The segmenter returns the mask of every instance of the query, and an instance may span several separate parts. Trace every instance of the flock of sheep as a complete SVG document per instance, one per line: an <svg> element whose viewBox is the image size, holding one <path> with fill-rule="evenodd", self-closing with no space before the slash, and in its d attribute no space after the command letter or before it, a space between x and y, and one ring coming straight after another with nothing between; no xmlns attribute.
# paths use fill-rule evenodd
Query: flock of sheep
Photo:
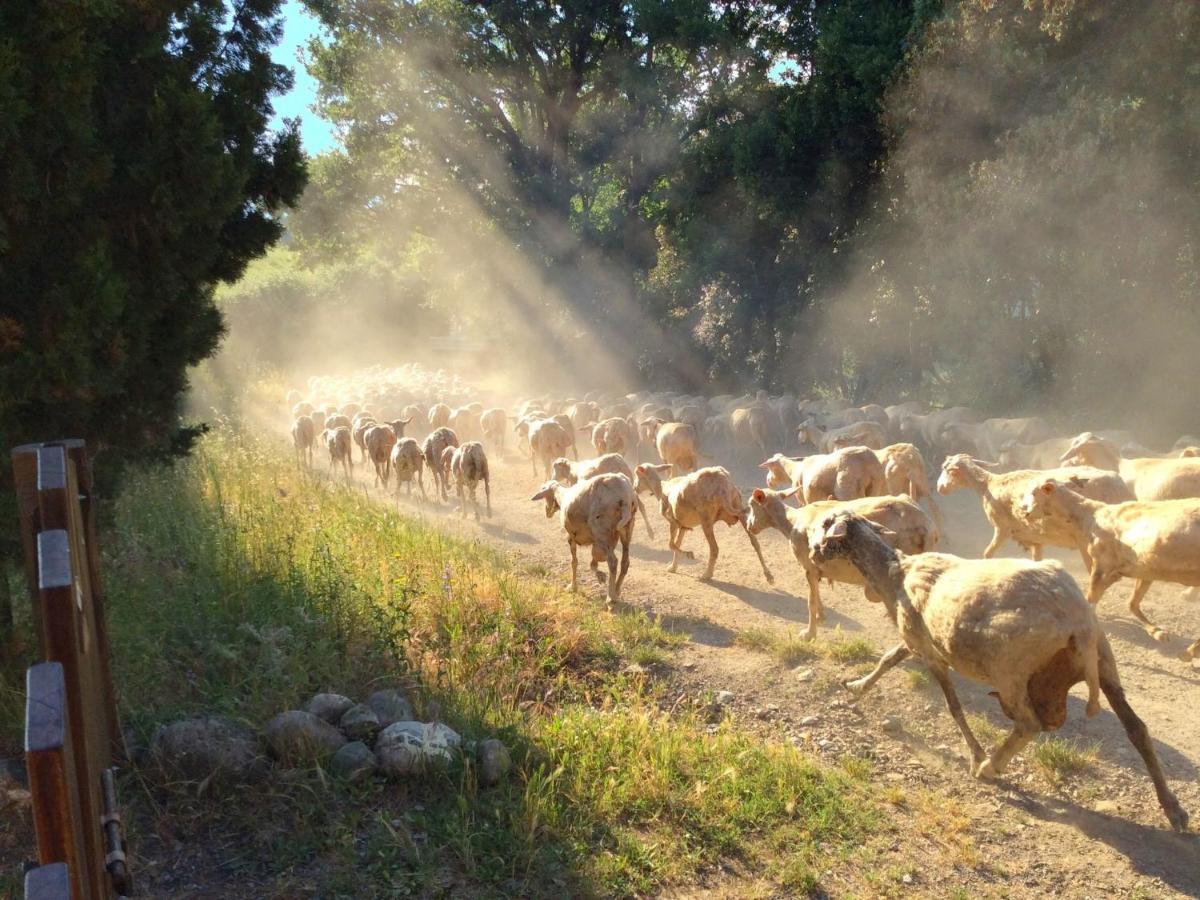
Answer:
<svg viewBox="0 0 1200 900"><path fill-rule="evenodd" d="M1119 431L1057 436L1044 418L982 419L963 407L928 412L917 403L862 407L764 394L707 398L663 393L524 399L507 408L477 402L478 392L455 376L410 365L341 379L311 378L306 393L288 392L293 441L301 463L311 466L314 445L324 445L331 465L351 477L355 447L372 466L376 485L424 489L425 468L443 502L453 485L464 517L468 501L479 520L478 485L483 483L487 516L491 516L489 457L503 455L510 434L543 483L531 499L544 502L547 517L557 516L570 545L572 590L577 587L578 547L591 547L591 572L606 586L609 603L619 599L637 515L655 538L641 497L652 497L668 527L674 573L687 531L700 528L710 549L702 580L711 579L719 554L714 524L740 525L772 584L756 535L771 527L785 535L808 581L808 638L823 618L820 580L862 585L868 600L882 603L901 638L869 675L846 684L861 695L893 666L914 655L926 662L972 755L972 772L983 779L998 775L1036 734L1063 725L1070 687L1086 683L1088 716L1096 714L1102 691L1145 763L1165 814L1175 830L1187 830L1188 817L1168 787L1146 727L1125 699L1112 649L1094 611L1105 590L1124 576L1134 580L1130 611L1157 641L1166 635L1141 612L1140 603L1155 580L1200 587L1200 463L1193 439L1183 437L1169 453L1153 454ZM929 479L937 471L936 493L975 490L995 534L979 560L937 552L942 520ZM965 721L949 670L991 687L1013 730L989 755ZM767 484L744 494L714 458L758 462ZM1077 549L1090 575L1086 594L1059 562L1041 560L1045 545ZM1033 559L992 558L1007 539L1022 546ZM367 408L401 410L396 420L377 419ZM595 448L595 458L580 459L581 436ZM793 446L816 451L787 456L777 448ZM1185 651L1189 658L1200 654L1200 639Z"/></svg>

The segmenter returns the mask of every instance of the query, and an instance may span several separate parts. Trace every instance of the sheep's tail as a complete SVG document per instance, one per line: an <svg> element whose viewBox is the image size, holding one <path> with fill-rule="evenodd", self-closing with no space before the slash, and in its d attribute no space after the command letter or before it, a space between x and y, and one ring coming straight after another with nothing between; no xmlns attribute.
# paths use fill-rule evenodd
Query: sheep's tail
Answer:
<svg viewBox="0 0 1200 900"><path fill-rule="evenodd" d="M1084 660L1084 676L1088 691L1088 701L1086 711L1088 718L1096 715L1100 709L1099 695L1100 691L1099 666L1099 627L1091 628L1085 639L1083 648Z"/></svg>

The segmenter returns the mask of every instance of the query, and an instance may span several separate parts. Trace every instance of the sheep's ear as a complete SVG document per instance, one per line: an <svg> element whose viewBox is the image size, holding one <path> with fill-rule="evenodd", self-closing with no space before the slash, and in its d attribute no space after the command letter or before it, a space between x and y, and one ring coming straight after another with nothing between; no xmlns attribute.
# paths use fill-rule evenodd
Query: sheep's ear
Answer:
<svg viewBox="0 0 1200 900"><path fill-rule="evenodd" d="M778 496L784 499L790 498L796 495L799 490L799 485L794 485L794 486L783 491L779 492Z"/></svg>
<svg viewBox="0 0 1200 900"><path fill-rule="evenodd" d="M752 491L752 498L754 502L761 503L765 502L766 496L764 491L760 488L757 488Z"/></svg>
<svg viewBox="0 0 1200 900"><path fill-rule="evenodd" d="M1055 484L1051 481L1045 481L1040 487L1041 492L1048 495L1055 493Z"/></svg>
<svg viewBox="0 0 1200 900"><path fill-rule="evenodd" d="M1084 487L1087 483L1087 479L1077 475L1071 475L1068 480L1071 484L1077 487Z"/></svg>
<svg viewBox="0 0 1200 900"><path fill-rule="evenodd" d="M870 520L865 520L874 531L882 537L888 540L898 539L898 535L893 531L880 524Z"/></svg>
<svg viewBox="0 0 1200 900"><path fill-rule="evenodd" d="M976 465L989 470L995 470L999 468L999 463L996 462L986 461L979 459L975 459L974 461Z"/></svg>
<svg viewBox="0 0 1200 900"><path fill-rule="evenodd" d="M549 485L545 485L529 499L532 501L542 500L552 494L553 488Z"/></svg>
<svg viewBox="0 0 1200 900"><path fill-rule="evenodd" d="M399 420L401 424L405 426L410 423L411 423L412 419L412 417L411 417L407 419L403 419Z"/></svg>
<svg viewBox="0 0 1200 900"><path fill-rule="evenodd" d="M647 470L646 464L640 464L636 466L635 471L638 475L639 474L645 475Z"/></svg>
<svg viewBox="0 0 1200 900"><path fill-rule="evenodd" d="M838 538L845 537L847 533L847 519L840 517L834 520L824 531L824 536L828 538Z"/></svg>

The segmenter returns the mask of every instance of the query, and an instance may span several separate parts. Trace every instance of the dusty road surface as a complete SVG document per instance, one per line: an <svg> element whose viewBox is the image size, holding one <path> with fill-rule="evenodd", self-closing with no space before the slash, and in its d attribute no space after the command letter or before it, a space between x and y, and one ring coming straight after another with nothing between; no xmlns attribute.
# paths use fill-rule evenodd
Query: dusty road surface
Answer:
<svg viewBox="0 0 1200 900"><path fill-rule="evenodd" d="M759 538L777 583L769 587L741 528L716 529L721 551L713 582L699 582L707 547L698 530L683 541L699 558L668 574L667 526L650 504L656 539L650 542L639 518L623 602L652 614L690 637L665 676L679 703L730 690L729 708L740 727L796 744L832 761L848 754L868 759L893 800L888 828L879 836L870 871L832 867L821 881L832 893L887 895L908 890L935 896L1200 897L1200 837L1169 832L1140 759L1107 705L1093 720L1083 716L1082 684L1072 694L1067 723L1058 734L1098 750L1096 760L1079 774L1053 783L1025 750L1002 780L982 784L968 775L968 755L940 692L912 661L891 672L861 704L851 705L839 681L870 666L816 657L787 668L769 653L747 647L746 632L800 636L806 624L805 581L781 533L769 530ZM1142 608L1172 636L1166 644L1153 641L1126 610L1130 582L1120 582L1102 600L1100 614L1115 650L1130 703L1150 727L1167 776L1195 826L1200 825L1200 665L1182 661L1178 655L1200 632L1200 603L1184 600L1178 586L1155 585ZM570 558L558 521L545 518L543 503L528 500L543 480L511 448L503 460L493 460L492 519L479 524L458 516L457 505L396 500L376 490L375 496L451 531L490 542L567 579ZM863 638L881 652L896 643L895 632L881 607L868 603L856 587L828 588L822 637ZM941 550L978 557L991 536L976 494L965 491L940 499L946 520ZM989 746L1008 722L982 687L957 679L960 695L981 740ZM734 871L700 890L718 897L753 892L755 875ZM744 492L763 483L755 466L731 467ZM1078 579L1085 576L1077 553L1053 552ZM585 556L580 582L594 603L603 593L587 574ZM1020 556L1020 548L1010 543L1000 553Z"/></svg>

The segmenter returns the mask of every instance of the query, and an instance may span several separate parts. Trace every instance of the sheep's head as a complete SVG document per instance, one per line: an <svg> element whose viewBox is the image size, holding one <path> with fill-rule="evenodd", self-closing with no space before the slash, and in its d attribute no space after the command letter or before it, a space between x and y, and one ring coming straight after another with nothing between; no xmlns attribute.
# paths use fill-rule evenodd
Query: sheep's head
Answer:
<svg viewBox="0 0 1200 900"><path fill-rule="evenodd" d="M783 454L776 453L775 455L759 464L759 468L767 472L766 480L769 487L775 489L781 489L791 486L791 480L782 464Z"/></svg>
<svg viewBox="0 0 1200 900"><path fill-rule="evenodd" d="M813 432L816 424L813 418L810 417L803 420L797 429L797 438L800 444L809 443L815 443Z"/></svg>
<svg viewBox="0 0 1200 900"><path fill-rule="evenodd" d="M635 469L634 485L636 493L649 493L659 497L662 489L662 480L670 475L671 465L662 465L640 464Z"/></svg>
<svg viewBox="0 0 1200 900"><path fill-rule="evenodd" d="M969 455L960 453L947 457L943 463L936 487L939 494L946 495L958 489L966 487L970 485L969 470L972 461Z"/></svg>
<svg viewBox="0 0 1200 900"><path fill-rule="evenodd" d="M749 500L749 512L747 520L747 528L751 534L757 534L786 520L785 500L795 495L798 488L794 487L787 490L779 491L757 488L751 492Z"/></svg>
<svg viewBox="0 0 1200 900"><path fill-rule="evenodd" d="M843 509L832 512L810 528L808 534L812 557L816 562L821 563L834 559L851 557L856 541L884 539L893 545L899 536L882 526L848 510Z"/></svg>
<svg viewBox="0 0 1200 900"><path fill-rule="evenodd" d="M551 462L551 473L554 480L566 485L570 485L574 484L576 480L572 471L570 462L566 458L560 457Z"/></svg>
<svg viewBox="0 0 1200 900"><path fill-rule="evenodd" d="M550 480L543 485L530 499L533 503L539 500L544 500L546 517L551 518L559 512L560 506L558 502L557 491L561 486L556 480Z"/></svg>
<svg viewBox="0 0 1200 900"><path fill-rule="evenodd" d="M389 424L396 438L400 438L404 437L405 428L411 421L411 417L409 418L402 418L391 421Z"/></svg>
<svg viewBox="0 0 1200 900"><path fill-rule="evenodd" d="M1066 466L1091 466L1113 470L1118 469L1121 455L1119 449L1115 443L1090 432L1083 432L1075 437L1060 459Z"/></svg>
<svg viewBox="0 0 1200 900"><path fill-rule="evenodd" d="M1062 492L1069 491L1079 492L1087 485L1087 479L1076 475L1064 480L1049 478L1039 480L1026 492L1018 502L1018 511L1022 517L1032 522L1039 521L1054 513L1056 501Z"/></svg>

